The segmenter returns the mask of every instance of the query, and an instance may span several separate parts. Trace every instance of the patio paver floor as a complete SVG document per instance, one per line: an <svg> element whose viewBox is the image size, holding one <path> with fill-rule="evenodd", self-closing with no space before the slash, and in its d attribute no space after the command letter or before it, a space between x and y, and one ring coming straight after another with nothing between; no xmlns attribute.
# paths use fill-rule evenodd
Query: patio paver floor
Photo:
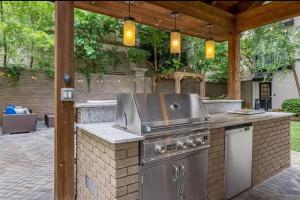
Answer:
<svg viewBox="0 0 300 200"><path fill-rule="evenodd" d="M234 200L300 200L300 166L292 166L271 178L252 188L242 193L233 199Z"/></svg>
<svg viewBox="0 0 300 200"><path fill-rule="evenodd" d="M13 200L17 199L28 200L44 200L53 199L53 161L54 163L53 154L53 140L54 142L53 128L46 128L43 124L38 122L37 132L8 135L0 135L0 200Z"/></svg>
<svg viewBox="0 0 300 200"><path fill-rule="evenodd" d="M54 132L53 128L47 128L39 121L37 131L30 133L7 135L0 135L0 200L53 200L53 152ZM300 153L296 152L292 152L292 167L265 181L249 190L244 192L233 199L234 200L300 200Z"/></svg>

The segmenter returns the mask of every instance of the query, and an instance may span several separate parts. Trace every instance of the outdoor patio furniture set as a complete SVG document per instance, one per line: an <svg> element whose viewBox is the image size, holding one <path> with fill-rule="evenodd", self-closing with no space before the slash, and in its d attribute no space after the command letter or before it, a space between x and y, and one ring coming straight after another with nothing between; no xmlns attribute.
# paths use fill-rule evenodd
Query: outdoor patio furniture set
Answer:
<svg viewBox="0 0 300 200"><path fill-rule="evenodd" d="M6 134L21 133L36 131L36 126L38 119L37 114L32 112L32 110L27 108L24 108L20 106L10 105L8 105L3 112L2 121L2 134ZM54 114L49 113L45 113L45 123L47 127L54 127Z"/></svg>

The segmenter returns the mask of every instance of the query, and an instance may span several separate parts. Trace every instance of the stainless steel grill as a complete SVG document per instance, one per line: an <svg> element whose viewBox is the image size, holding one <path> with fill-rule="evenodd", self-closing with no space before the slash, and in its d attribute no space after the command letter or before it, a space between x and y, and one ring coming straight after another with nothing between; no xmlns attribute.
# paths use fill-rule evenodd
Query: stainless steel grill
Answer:
<svg viewBox="0 0 300 200"><path fill-rule="evenodd" d="M143 135L147 135L152 134L158 131L186 125L191 126L207 123L209 119L208 113L205 109L203 104L198 95L194 94L184 94L180 95L176 94L141 94L119 94L117 101L117 122L119 125L136 134Z"/></svg>
<svg viewBox="0 0 300 200"><path fill-rule="evenodd" d="M176 199L197 200L207 200L207 163L208 149L210 142L210 138L209 127L211 122L208 114L199 96L195 94L120 94L117 99L117 126L127 130L132 133L144 136L144 140L140 144L141 185L142 190L141 195L141 200L172 200Z"/></svg>

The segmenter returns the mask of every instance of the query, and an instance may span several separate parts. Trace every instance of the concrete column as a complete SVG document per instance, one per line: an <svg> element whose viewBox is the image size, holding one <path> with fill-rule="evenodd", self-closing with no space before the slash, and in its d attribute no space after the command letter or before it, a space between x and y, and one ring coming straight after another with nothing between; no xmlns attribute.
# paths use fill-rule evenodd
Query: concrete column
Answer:
<svg viewBox="0 0 300 200"><path fill-rule="evenodd" d="M135 79L136 79L135 84L135 92L138 93L144 93L145 91L145 72L148 70L144 68L134 68L133 71Z"/></svg>

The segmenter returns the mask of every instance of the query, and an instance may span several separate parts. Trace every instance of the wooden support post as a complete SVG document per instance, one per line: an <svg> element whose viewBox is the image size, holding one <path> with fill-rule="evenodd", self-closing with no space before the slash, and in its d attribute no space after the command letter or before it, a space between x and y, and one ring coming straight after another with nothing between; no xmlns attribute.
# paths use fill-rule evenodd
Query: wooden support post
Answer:
<svg viewBox="0 0 300 200"><path fill-rule="evenodd" d="M74 113L73 102L61 102L61 88L66 87L63 80L65 72L71 76L71 82L67 87L74 87L74 65L73 61L74 41L73 27L74 21L74 1L55 1L55 33L56 37L55 54L55 185L55 200L75 200L74 183Z"/></svg>
<svg viewBox="0 0 300 200"><path fill-rule="evenodd" d="M228 95L229 99L234 100L240 100L241 98L241 93L240 72L240 33L234 32L230 34L229 33L228 44Z"/></svg>
<svg viewBox="0 0 300 200"><path fill-rule="evenodd" d="M175 92L176 94L180 94L181 92L181 83L182 75L180 75L180 72L175 72L173 76L175 81Z"/></svg>

